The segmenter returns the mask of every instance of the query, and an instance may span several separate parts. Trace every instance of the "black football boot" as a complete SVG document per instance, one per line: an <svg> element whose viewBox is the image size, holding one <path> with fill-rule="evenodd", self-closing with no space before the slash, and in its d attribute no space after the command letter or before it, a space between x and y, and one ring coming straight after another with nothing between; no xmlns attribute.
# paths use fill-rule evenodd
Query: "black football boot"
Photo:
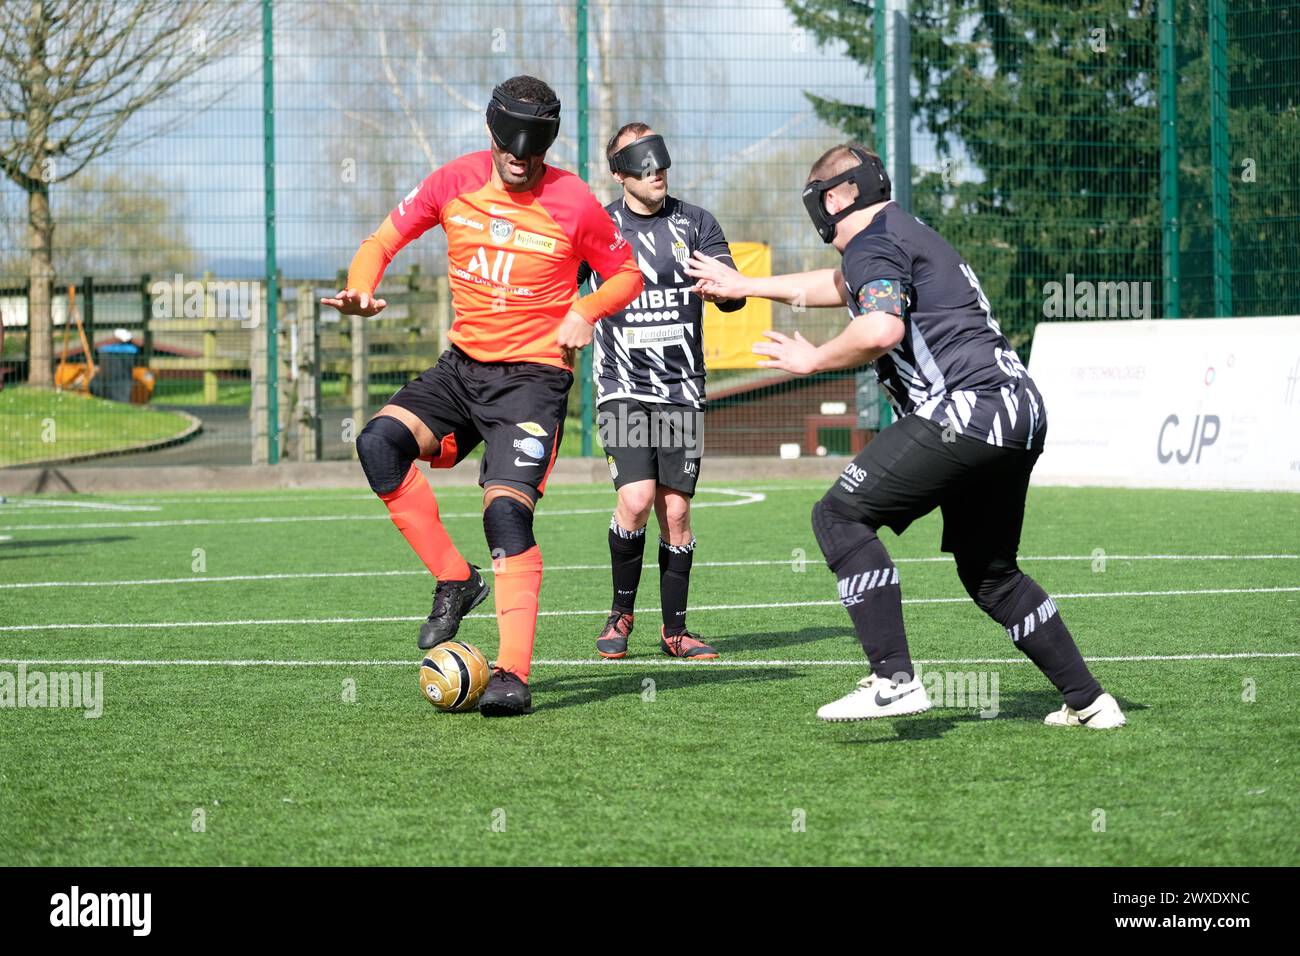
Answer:
<svg viewBox="0 0 1300 956"><path fill-rule="evenodd" d="M490 592L490 588L480 575L478 567L470 565L470 577L462 581L439 581L434 591L432 609L426 622L421 625L418 644L419 648L427 650L455 637L464 616L486 599Z"/></svg>
<svg viewBox="0 0 1300 956"><path fill-rule="evenodd" d="M527 684L512 672L499 668L495 668L479 703L479 711L485 717L504 717L526 715L531 713L531 694Z"/></svg>

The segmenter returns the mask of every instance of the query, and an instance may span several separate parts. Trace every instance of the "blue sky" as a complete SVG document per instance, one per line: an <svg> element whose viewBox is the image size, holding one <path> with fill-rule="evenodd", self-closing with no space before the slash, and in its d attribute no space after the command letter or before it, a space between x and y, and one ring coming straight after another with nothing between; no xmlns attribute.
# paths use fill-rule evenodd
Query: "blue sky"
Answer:
<svg viewBox="0 0 1300 956"><path fill-rule="evenodd" d="M836 49L819 49L810 37L799 37L781 0L711 3L673 0L661 27L663 87L652 91L642 109L672 126L673 183L704 182L698 202L719 201L724 190L746 189L744 171L718 173L716 162L785 125L789 130L756 153L771 156L771 145L785 146L791 163L789 209L771 229L804 222L795 185L807 163L837 137L812 119L803 90L864 103L875 101L870 76ZM329 275L345 264L358 243L428 169L415 139L406 130L374 54L375 32L360 37L357 58L345 57L351 28L344 24L330 31L292 23L287 7L277 20L276 64L278 246L286 275ZM188 104L161 105L142 117L140 128L170 119L180 125L128 152L100 161L100 170L111 167L164 183L175 209L174 231L198 251L198 264L222 275L257 275L264 255L260 50L252 45L203 73L199 96L226 91L218 105L198 113ZM572 137L576 125L573 43L554 17L554 4L483 3L459 7L390 1L379 4L395 55L413 50L398 24L417 13L431 50L424 73L441 72L456 95L485 106L493 82L516 72L534 71L554 84L565 103L565 132ZM446 157L484 147L481 115L441 95L416 107ZM363 129L330 104L346 100L385 125L378 131ZM342 182L341 161L358 158L356 182ZM634 59L618 63L618 75L654 66ZM9 214L22 213L11 188L5 197ZM603 130L592 129L591 151L598 154ZM365 158L367 151L385 156L388 170ZM494 53L492 39L505 36L507 50ZM805 222L802 241L818 244Z"/></svg>

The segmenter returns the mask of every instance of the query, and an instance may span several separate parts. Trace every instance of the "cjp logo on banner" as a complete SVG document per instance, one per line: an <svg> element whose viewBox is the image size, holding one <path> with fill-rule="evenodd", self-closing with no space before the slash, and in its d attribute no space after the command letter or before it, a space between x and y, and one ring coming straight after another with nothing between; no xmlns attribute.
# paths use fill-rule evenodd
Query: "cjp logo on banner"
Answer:
<svg viewBox="0 0 1300 956"><path fill-rule="evenodd" d="M1195 456L1194 464L1199 464L1204 450L1215 443L1219 436L1221 428L1219 415L1196 415L1191 425L1189 443L1185 452L1177 450L1177 436L1181 420L1177 414L1170 414L1165 419L1159 430L1156 445L1157 460L1162 464L1166 464L1175 459L1180 464L1186 464ZM1170 432L1171 450L1166 450L1166 432Z"/></svg>
<svg viewBox="0 0 1300 956"><path fill-rule="evenodd" d="M1294 316L1165 321L1041 322L1035 329L1029 372L1043 395L1050 432L1032 480L1037 486L1049 484L1259 490L1300 492L1300 317Z"/></svg>

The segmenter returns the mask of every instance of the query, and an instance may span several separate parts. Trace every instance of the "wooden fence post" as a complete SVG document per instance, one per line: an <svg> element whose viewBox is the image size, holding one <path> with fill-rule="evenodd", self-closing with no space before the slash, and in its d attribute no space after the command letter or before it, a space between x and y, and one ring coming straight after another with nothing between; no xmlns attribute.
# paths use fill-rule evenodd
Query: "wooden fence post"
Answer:
<svg viewBox="0 0 1300 956"><path fill-rule="evenodd" d="M436 292L435 317L437 334L436 345L437 354L448 348L450 344L447 336L451 323L451 315L452 309L448 278L444 275L437 277L435 285ZM430 363L436 360L436 354Z"/></svg>
<svg viewBox="0 0 1300 956"><path fill-rule="evenodd" d="M278 404L278 424L277 435L280 460L286 460L291 435L290 424L299 393L293 351L293 341L296 337L296 329L287 321L288 313L287 297L281 291L277 304L277 379L280 391L280 400ZM282 291L285 286L277 280L277 285Z"/></svg>
<svg viewBox="0 0 1300 956"><path fill-rule="evenodd" d="M267 364L268 303L265 296L259 297L261 313L257 327L251 329L249 362L251 389L250 409L252 440L252 464L267 464L269 460L269 406Z"/></svg>
<svg viewBox="0 0 1300 956"><path fill-rule="evenodd" d="M87 344L92 354L83 358L88 363L95 363L94 351L95 347L94 280L92 276L83 276L82 302L80 311Z"/></svg>
<svg viewBox="0 0 1300 956"><path fill-rule="evenodd" d="M351 320L351 399L353 426L353 435L358 434L366 422L368 403L368 385L366 320L364 316L354 315L346 317ZM354 441L352 454L356 455L356 446Z"/></svg>
<svg viewBox="0 0 1300 956"><path fill-rule="evenodd" d="M350 401L352 390L352 382L350 358L352 353L351 334L352 324L346 315L338 314L338 324L341 348L345 357L343 369L338 377L343 398ZM346 288L346 271L340 270L336 278L337 288L341 290Z"/></svg>
<svg viewBox="0 0 1300 956"><path fill-rule="evenodd" d="M204 326L203 333L203 352L205 368L203 374L204 390L204 404L212 405L218 403L218 373L210 368L217 355L216 312L215 293L211 287L212 273L206 270L203 275Z"/></svg>
<svg viewBox="0 0 1300 956"><path fill-rule="evenodd" d="M141 287L142 305L141 314L143 363L147 367L151 364L153 357L153 333L151 325L152 313L152 306L151 277L148 273L141 276Z"/></svg>
<svg viewBox="0 0 1300 956"><path fill-rule="evenodd" d="M311 283L303 283L298 286L296 315L297 319L299 352L297 376L298 411L296 418L298 426L297 461L316 461L321 459L320 371L318 326L319 306Z"/></svg>
<svg viewBox="0 0 1300 956"><path fill-rule="evenodd" d="M412 264L408 276L408 290L411 294L411 304L408 308L408 321L406 343L408 352L413 355L418 355L420 350L421 331L425 324L422 320L422 315L425 310L424 304L419 301L419 294L424 286L418 264Z"/></svg>

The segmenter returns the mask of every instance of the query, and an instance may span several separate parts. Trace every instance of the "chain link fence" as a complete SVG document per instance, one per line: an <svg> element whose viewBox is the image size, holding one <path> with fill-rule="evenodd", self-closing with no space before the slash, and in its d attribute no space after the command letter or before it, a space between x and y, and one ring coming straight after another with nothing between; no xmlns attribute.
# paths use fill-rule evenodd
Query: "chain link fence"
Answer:
<svg viewBox="0 0 1300 956"><path fill-rule="evenodd" d="M547 2L122 0L71 8L58 24L40 22L57 4L5 4L0 94L27 111L5 129L0 240L0 466L104 457L104 464L234 463L348 458L358 428L400 385L436 360L452 318L443 235L434 230L399 254L381 287L391 305L379 318L356 322L316 303L336 288L357 245L431 168L488 143L482 114L493 85L522 71L547 79L563 100L563 126L548 161L582 173L603 201L615 197L603 144L618 126L639 119L664 135L673 151L670 193L713 211L731 241L762 244L776 273L836 264L807 221L798 196L811 161L832 143L857 139L885 156L901 203L948 237L973 265L1006 333L1025 359L1037 321L1300 313L1300 3L1277 0L1094 0L1066 5L1046 0L749 0L598 0ZM851 453L878 427L882 411L870 374L848 372L799 380L732 362L710 367L710 454ZM772 307L770 326L822 341L844 325L844 313ZM593 453L589 375L578 375L565 454ZM91 62L81 94L60 84L56 70L80 48ZM35 62L49 69L42 98L27 96Z"/></svg>

